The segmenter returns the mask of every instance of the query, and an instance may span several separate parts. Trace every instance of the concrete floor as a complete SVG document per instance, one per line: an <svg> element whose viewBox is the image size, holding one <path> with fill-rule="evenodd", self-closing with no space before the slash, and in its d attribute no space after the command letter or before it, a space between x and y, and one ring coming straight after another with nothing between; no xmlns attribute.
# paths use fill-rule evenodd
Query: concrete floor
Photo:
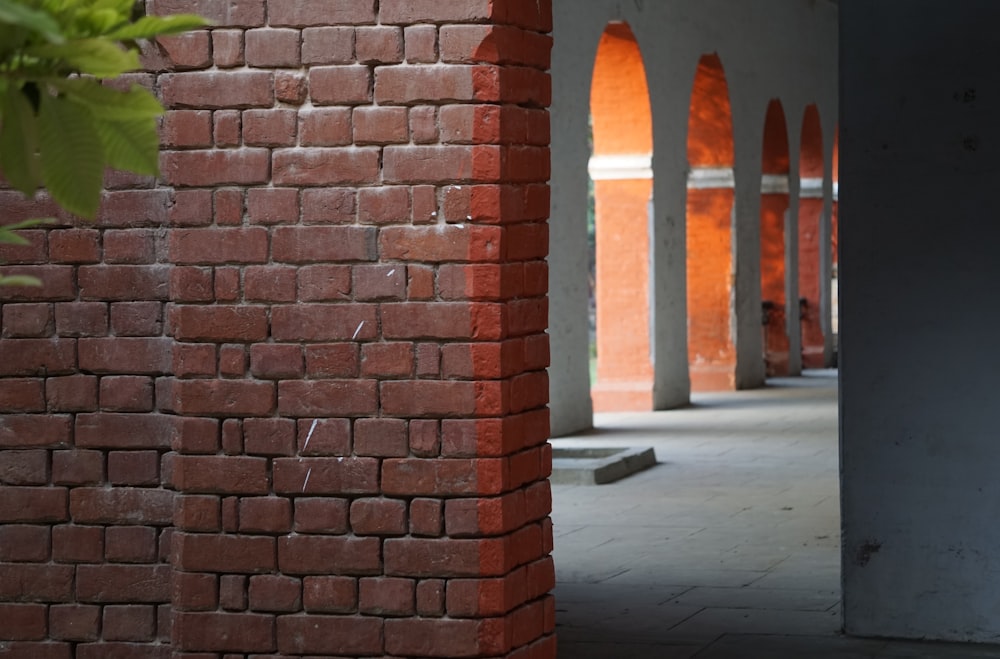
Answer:
<svg viewBox="0 0 1000 659"><path fill-rule="evenodd" d="M1000 657L1000 648L844 638L841 634L836 371L812 371L802 378L778 379L762 390L697 396L691 409L643 414L597 415L597 430L584 435L554 440L554 446L654 446L659 465L614 484L598 486L553 486L557 624L560 659L744 659L916 658L945 659Z"/></svg>

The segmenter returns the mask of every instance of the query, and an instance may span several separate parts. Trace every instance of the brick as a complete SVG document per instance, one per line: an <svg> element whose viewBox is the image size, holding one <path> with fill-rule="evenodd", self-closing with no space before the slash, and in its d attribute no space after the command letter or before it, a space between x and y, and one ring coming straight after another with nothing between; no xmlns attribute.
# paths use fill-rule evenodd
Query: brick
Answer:
<svg viewBox="0 0 1000 659"><path fill-rule="evenodd" d="M214 65L219 68L232 68L245 64L243 38L244 30L214 29L212 33L212 50Z"/></svg>
<svg viewBox="0 0 1000 659"><path fill-rule="evenodd" d="M381 557L380 540L374 537L360 538L344 536L316 536L295 535L278 538L278 567L284 574L318 574L359 575L376 574L381 571Z"/></svg>
<svg viewBox="0 0 1000 659"><path fill-rule="evenodd" d="M63 415L9 414L4 416L0 426L0 448L54 447L69 445L71 437L70 417Z"/></svg>
<svg viewBox="0 0 1000 659"><path fill-rule="evenodd" d="M382 653L382 620L370 617L326 617L305 615L307 616L283 616L278 619L277 628L278 650L283 653L296 654L359 656L378 655Z"/></svg>
<svg viewBox="0 0 1000 659"><path fill-rule="evenodd" d="M385 224L406 222L411 215L410 192L409 188L405 186L391 186L389 187L363 189L359 191L358 202L358 218L360 222L368 224Z"/></svg>
<svg viewBox="0 0 1000 659"><path fill-rule="evenodd" d="M173 110L165 113L160 130L161 146L167 148L206 148L212 145L211 124L211 112L207 110Z"/></svg>
<svg viewBox="0 0 1000 659"><path fill-rule="evenodd" d="M31 523L56 522L67 520L67 491L63 488L37 487L12 487L0 486L0 523L20 522Z"/></svg>
<svg viewBox="0 0 1000 659"><path fill-rule="evenodd" d="M248 302L293 302L296 298L296 271L295 267L275 266L251 266L244 271L244 289L245 297Z"/></svg>
<svg viewBox="0 0 1000 659"><path fill-rule="evenodd" d="M351 527L357 535L380 535L385 536L406 534L407 524L406 514L407 510L406 502L401 500L368 498L355 500L351 503L350 512Z"/></svg>
<svg viewBox="0 0 1000 659"><path fill-rule="evenodd" d="M213 115L213 138L216 147L236 147L240 146L242 130L241 124L242 114L237 110L217 110ZM222 224L232 224L232 222L220 222L217 218L217 223Z"/></svg>
<svg viewBox="0 0 1000 659"><path fill-rule="evenodd" d="M100 239L100 233L92 229L83 229L72 228L51 231L48 236L48 247L49 261L55 263L94 263L99 261L101 256Z"/></svg>
<svg viewBox="0 0 1000 659"><path fill-rule="evenodd" d="M415 581L410 579L387 577L375 577L359 579L359 611L364 614L390 617L395 616L412 616L415 612Z"/></svg>
<svg viewBox="0 0 1000 659"><path fill-rule="evenodd" d="M226 456L199 456L179 455L174 457L173 474L173 484L180 491L187 493L251 494L266 494L268 490L267 460L265 458Z"/></svg>
<svg viewBox="0 0 1000 659"><path fill-rule="evenodd" d="M351 453L351 424L349 419L298 419L298 450L300 455L307 456L345 456Z"/></svg>
<svg viewBox="0 0 1000 659"><path fill-rule="evenodd" d="M267 309L262 306L216 306L178 306L171 310L170 319L174 336L181 341L223 342L252 342L266 340L268 333Z"/></svg>
<svg viewBox="0 0 1000 659"><path fill-rule="evenodd" d="M421 262L466 261L494 262L500 259L500 235L496 227L466 227L450 224L429 226L393 226L380 229L378 245L379 253L383 260L403 260Z"/></svg>
<svg viewBox="0 0 1000 659"><path fill-rule="evenodd" d="M251 185L268 183L269 177L270 154L266 148L248 148L236 150L200 150L164 152L161 156L161 170L164 181L170 185L194 187L204 187L226 185Z"/></svg>
<svg viewBox="0 0 1000 659"><path fill-rule="evenodd" d="M293 379L302 377L304 373L304 363L301 347L294 345L258 344L250 347L251 373L256 377L266 379Z"/></svg>
<svg viewBox="0 0 1000 659"><path fill-rule="evenodd" d="M86 450L70 450L66 451L53 451L52 456L52 483L59 485L84 485L95 484L102 481L104 476L104 456L100 451Z"/></svg>
<svg viewBox="0 0 1000 659"><path fill-rule="evenodd" d="M177 612L174 618L172 644L178 651L258 653L268 653L275 651L275 624L273 616L261 614L243 613L199 612Z"/></svg>
<svg viewBox="0 0 1000 659"><path fill-rule="evenodd" d="M375 182L379 172L379 150L374 147L356 147L332 148L310 147L311 148L275 149L273 156L273 183L277 185L300 186L329 186ZM247 183L263 183L266 179L262 180L245 181Z"/></svg>
<svg viewBox="0 0 1000 659"><path fill-rule="evenodd" d="M239 71L235 72L195 72L169 73L160 77L161 92L164 103L175 108L224 108L267 107L273 105L273 82L272 73L267 71Z"/></svg>
<svg viewBox="0 0 1000 659"><path fill-rule="evenodd" d="M76 587L78 599L82 602L154 603L169 601L169 589L170 567L166 565L147 566L135 565L80 565L76 568L77 580Z"/></svg>
<svg viewBox="0 0 1000 659"><path fill-rule="evenodd" d="M47 625L46 607L41 604L28 604L0 603L0 637L6 641L36 641L44 639L46 635Z"/></svg>
<svg viewBox="0 0 1000 659"><path fill-rule="evenodd" d="M104 261L108 263L145 264L156 262L156 234L150 229L134 229L120 230L110 229L104 232Z"/></svg>
<svg viewBox="0 0 1000 659"><path fill-rule="evenodd" d="M293 263L352 261L370 261L375 259L375 229L370 227L279 227L274 230L273 243L273 258L277 261Z"/></svg>
<svg viewBox="0 0 1000 659"><path fill-rule="evenodd" d="M280 381L278 389L278 410L281 415L296 417L332 416L337 417L360 417L373 415L378 407L376 385L375 380L348 380L296 381Z"/></svg>
<svg viewBox="0 0 1000 659"><path fill-rule="evenodd" d="M275 96L277 101L302 106L309 96L308 80L307 76L303 73L292 71L278 71L275 75Z"/></svg>
<svg viewBox="0 0 1000 659"><path fill-rule="evenodd" d="M69 499L69 510L74 522L80 524L166 525L172 521L174 493L167 490L147 488L117 487L112 488L96 487L80 487L71 489Z"/></svg>
<svg viewBox="0 0 1000 659"><path fill-rule="evenodd" d="M108 305L102 302L61 302L54 305L56 326L56 330L59 335L64 337L77 336L102 336L108 333Z"/></svg>
<svg viewBox="0 0 1000 659"><path fill-rule="evenodd" d="M292 530L292 502L288 499L273 497L251 497L241 499L239 505L239 530L244 533L284 533Z"/></svg>
<svg viewBox="0 0 1000 659"><path fill-rule="evenodd" d="M444 531L443 501L438 499L416 498L410 502L409 517L409 530L412 535L417 536L440 537Z"/></svg>
<svg viewBox="0 0 1000 659"><path fill-rule="evenodd" d="M387 620L385 624L385 652L400 656L453 657L499 656L510 650L504 636L505 627L501 620L456 620L411 618Z"/></svg>
<svg viewBox="0 0 1000 659"><path fill-rule="evenodd" d="M45 485L48 481L48 451L39 449L25 450L14 450L6 449L0 452L0 484L9 485Z"/></svg>
<svg viewBox="0 0 1000 659"><path fill-rule="evenodd" d="M162 304L158 302L117 302L110 305L111 330L114 335L138 337L145 336L156 336L162 333Z"/></svg>
<svg viewBox="0 0 1000 659"><path fill-rule="evenodd" d="M388 457L406 457L409 453L406 422L400 419L358 419L355 424L354 441L354 454L361 456Z"/></svg>
<svg viewBox="0 0 1000 659"><path fill-rule="evenodd" d="M247 419L244 423L244 444L245 452L250 455L279 456L289 456L294 454L296 449L296 425L294 419Z"/></svg>
<svg viewBox="0 0 1000 659"><path fill-rule="evenodd" d="M38 525L29 525L7 524L0 527L0 561L7 562L43 562L48 560L50 555L50 527Z"/></svg>
<svg viewBox="0 0 1000 659"><path fill-rule="evenodd" d="M359 348L357 344L351 343L337 343L335 344L321 344L309 345L305 346L306 372L310 377L343 378L357 377L359 370Z"/></svg>
<svg viewBox="0 0 1000 659"><path fill-rule="evenodd" d="M277 341L362 341L374 339L378 331L375 304L353 304L326 305L320 304L302 304L272 307L271 316L272 337Z"/></svg>
<svg viewBox="0 0 1000 659"><path fill-rule="evenodd" d="M80 267L78 276L81 300L113 301L166 300L168 296L169 268L163 265L142 266L120 265L86 265Z"/></svg>
<svg viewBox="0 0 1000 659"><path fill-rule="evenodd" d="M475 87L473 79L474 67L462 65L418 65L385 66L377 68L374 83L374 100L380 104L413 104L422 103L443 104L449 102L467 102L475 99ZM464 177L453 176L448 179L459 179Z"/></svg>
<svg viewBox="0 0 1000 659"><path fill-rule="evenodd" d="M49 612L49 633L52 638L58 640L84 642L96 640L98 636L101 617L101 607L92 605L67 604L51 606Z"/></svg>
<svg viewBox="0 0 1000 659"><path fill-rule="evenodd" d="M246 610L248 605L247 588L248 580L247 576L239 575L226 574L219 577L219 594L220 606L225 610L239 612Z"/></svg>
<svg viewBox="0 0 1000 659"><path fill-rule="evenodd" d="M247 193L247 215L252 223L269 225L287 223L295 223L299 216L299 191L294 188L252 188ZM266 239L263 244L265 256L267 251Z"/></svg>
<svg viewBox="0 0 1000 659"><path fill-rule="evenodd" d="M405 299L406 285L406 267L395 265L381 265L379 266L356 266L352 269L353 283L352 289L356 300L395 299Z"/></svg>
<svg viewBox="0 0 1000 659"><path fill-rule="evenodd" d="M150 563L155 561L157 557L157 546L158 536L155 528L144 526L126 527L122 526L113 526L106 529L105 534L105 557L109 562L124 563ZM134 640L118 638L108 640Z"/></svg>
<svg viewBox="0 0 1000 659"><path fill-rule="evenodd" d="M300 34L298 30L269 28L247 30L245 34L245 51L246 63L252 67L268 68L283 67L298 67L300 62Z"/></svg>
<svg viewBox="0 0 1000 659"><path fill-rule="evenodd" d="M353 105L369 103L372 99L372 78L370 69L366 66L356 65L337 65L333 66L316 66L311 68L309 74L309 84L312 101L317 105Z"/></svg>
<svg viewBox="0 0 1000 659"><path fill-rule="evenodd" d="M33 337L46 336L51 333L53 325L53 311L51 305L39 303L31 303L27 304L7 304L2 307L3 320L2 325L2 337Z"/></svg>
<svg viewBox="0 0 1000 659"><path fill-rule="evenodd" d="M149 486L155 486L160 484L159 472L160 460L160 454L156 451L113 451L108 454L107 470L108 469L108 481L114 485Z"/></svg>
<svg viewBox="0 0 1000 659"><path fill-rule="evenodd" d="M455 381L384 381L379 384L382 413L393 416L414 417L441 417L468 416L477 414L480 396L475 383Z"/></svg>
<svg viewBox="0 0 1000 659"><path fill-rule="evenodd" d="M437 49L437 27L433 25L405 25L404 30L404 40L405 58L408 63L415 64L420 63L427 64L436 62L438 58Z"/></svg>
<svg viewBox="0 0 1000 659"><path fill-rule="evenodd" d="M336 0L319 5L303 4L294 0L271 0L268 4L270 25L306 26L311 25L341 25L373 23L376 17L374 0Z"/></svg>
<svg viewBox="0 0 1000 659"><path fill-rule="evenodd" d="M301 495L310 494L344 495L349 494L372 494L378 491L378 459L359 457L357 458L277 458L273 460L273 488L276 493Z"/></svg>
<svg viewBox="0 0 1000 659"><path fill-rule="evenodd" d="M172 380L168 379L158 386L158 397L161 407L182 415L223 417L268 416L274 411L275 399L274 385L269 382L252 381L198 380Z"/></svg>
<svg viewBox="0 0 1000 659"><path fill-rule="evenodd" d="M153 408L153 378L138 376L106 376L100 380L100 400L101 408L110 412L151 412Z"/></svg>
<svg viewBox="0 0 1000 659"><path fill-rule="evenodd" d="M400 107L359 107L354 110L353 119L353 131L355 144L383 144L404 143L409 140L408 119L407 109Z"/></svg>
<svg viewBox="0 0 1000 659"><path fill-rule="evenodd" d="M402 29L397 27L383 26L364 26L356 29L355 46L357 61L361 63L376 64L382 64L397 63L403 61L403 52L404 46Z"/></svg>
<svg viewBox="0 0 1000 659"><path fill-rule="evenodd" d="M208 264L212 265L228 263L262 263L268 260L268 237L267 230L261 227L236 228L176 229L170 233L169 244L169 257L176 264Z"/></svg>
<svg viewBox="0 0 1000 659"><path fill-rule="evenodd" d="M148 642L154 640L156 629L156 609L152 606L120 605L110 605L105 607L103 613L102 636L105 641L117 641Z"/></svg>
<svg viewBox="0 0 1000 659"><path fill-rule="evenodd" d="M433 106L417 106L410 109L408 118L410 132L413 142L417 144L429 144L437 142L440 138L440 132L438 122L438 109ZM429 213L422 217L428 220ZM436 210L436 202L434 207L430 211Z"/></svg>
<svg viewBox="0 0 1000 659"><path fill-rule="evenodd" d="M24 287L16 286L10 286L0 289L0 301L24 301L37 302L41 300L73 300L76 296L76 283L73 276L73 266L59 265L24 265L20 266L0 266L0 275L6 276L19 275L33 276L41 282L41 286Z"/></svg>
<svg viewBox="0 0 1000 659"><path fill-rule="evenodd" d="M42 263L46 262L47 246L47 235L45 231L38 229L23 229L16 232L27 244L17 245L8 243L2 248L3 260L9 263Z"/></svg>
<svg viewBox="0 0 1000 659"><path fill-rule="evenodd" d="M249 608L253 611L278 612L292 612L300 610L302 605L302 585L299 579L275 575L258 575L250 578L249 583Z"/></svg>
<svg viewBox="0 0 1000 659"><path fill-rule="evenodd" d="M365 344L362 348L362 375L379 376L385 378L410 376L413 372L414 354L413 343L394 342L392 343L381 343Z"/></svg>
<svg viewBox="0 0 1000 659"><path fill-rule="evenodd" d="M352 266L338 265L310 265L299 268L298 272L297 289L298 297L301 302L324 302L350 299Z"/></svg>
<svg viewBox="0 0 1000 659"><path fill-rule="evenodd" d="M340 535L348 532L349 506L347 500L329 497L315 498L296 497L295 501L294 524L294 530L299 533L329 534Z"/></svg>
<svg viewBox="0 0 1000 659"><path fill-rule="evenodd" d="M69 602L73 597L74 566L66 565L0 564L0 598L5 601L44 602Z"/></svg>
<svg viewBox="0 0 1000 659"><path fill-rule="evenodd" d="M357 579L343 576L308 576L303 579L303 605L306 611L313 613L350 613L357 610L358 590Z"/></svg>
<svg viewBox="0 0 1000 659"><path fill-rule="evenodd" d="M302 221L306 224L344 224L354 222L356 208L354 191L350 189L334 188L320 188L302 190Z"/></svg>
<svg viewBox="0 0 1000 659"><path fill-rule="evenodd" d="M320 107L307 109L299 113L299 131L301 145L306 147L315 146L324 147L345 146L353 143L351 109L343 107Z"/></svg>
<svg viewBox="0 0 1000 659"><path fill-rule="evenodd" d="M328 64L344 64L351 63L354 58L354 28L325 24L321 27L310 27L302 30L302 63L307 65Z"/></svg>
<svg viewBox="0 0 1000 659"><path fill-rule="evenodd" d="M168 448L177 432L176 419L172 416L156 414L128 414L107 412L109 413L81 414L76 417L75 430L75 446L82 448Z"/></svg>
<svg viewBox="0 0 1000 659"><path fill-rule="evenodd" d="M191 611L215 609L218 603L218 586L214 574L175 572L171 578L171 601L176 611L185 610Z"/></svg>
<svg viewBox="0 0 1000 659"><path fill-rule="evenodd" d="M233 573L251 573L272 572L276 566L275 540L270 537L204 534L175 533L174 538L174 555L177 568L187 571Z"/></svg>
<svg viewBox="0 0 1000 659"><path fill-rule="evenodd" d="M273 147L294 145L296 141L297 113L290 109L271 109L267 110L250 110L244 111L242 119L243 141L250 146L266 146Z"/></svg>

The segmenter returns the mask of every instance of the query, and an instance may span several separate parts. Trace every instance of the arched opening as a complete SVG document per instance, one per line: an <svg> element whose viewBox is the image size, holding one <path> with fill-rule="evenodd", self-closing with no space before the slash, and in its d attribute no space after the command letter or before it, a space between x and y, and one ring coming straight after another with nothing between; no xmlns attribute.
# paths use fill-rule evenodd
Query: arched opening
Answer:
<svg viewBox="0 0 1000 659"><path fill-rule="evenodd" d="M815 104L806 107L801 130L799 224L799 293L802 352L802 364L804 368L821 368L825 366L825 354L821 297L821 251L822 231L824 162L822 129L818 109Z"/></svg>
<svg viewBox="0 0 1000 659"><path fill-rule="evenodd" d="M645 69L636 39L627 24L615 22L607 26L599 42L591 88L592 156L589 169L593 183L594 198L596 337L596 382L591 382L594 411L652 410L653 369L650 356L649 218L652 190L652 120Z"/></svg>
<svg viewBox="0 0 1000 659"><path fill-rule="evenodd" d="M730 390L735 387L736 350L733 332L733 280L732 215L734 199L734 148L728 87L721 61L716 54L701 56L694 81L689 119L687 148L690 171L688 183L686 236L687 242L688 349L692 389L697 391Z"/></svg>
<svg viewBox="0 0 1000 659"><path fill-rule="evenodd" d="M764 128L761 197L761 291L764 344L763 348L766 376L772 377L789 375L789 337L787 329L786 290L786 252L785 227L789 203L789 148L786 118L780 101L774 99L768 105Z"/></svg>

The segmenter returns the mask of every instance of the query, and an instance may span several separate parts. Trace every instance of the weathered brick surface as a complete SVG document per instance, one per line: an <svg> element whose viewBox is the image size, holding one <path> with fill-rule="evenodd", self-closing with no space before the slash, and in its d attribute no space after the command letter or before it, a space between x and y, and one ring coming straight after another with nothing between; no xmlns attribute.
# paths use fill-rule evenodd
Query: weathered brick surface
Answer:
<svg viewBox="0 0 1000 659"><path fill-rule="evenodd" d="M313 3L290 0L148 0L152 14L196 11L213 20L212 28L163 40L143 56L147 71L130 77L159 93L168 110L161 123L161 178L111 174L96 224L60 216L44 198L33 206L0 189L0 205L12 219L53 213L62 223L25 233L30 244L0 249L4 272L35 274L43 287L0 291L0 643L19 656L218 659L229 656L554 656L550 591L552 585L547 396L547 213L550 2L353 0Z"/></svg>

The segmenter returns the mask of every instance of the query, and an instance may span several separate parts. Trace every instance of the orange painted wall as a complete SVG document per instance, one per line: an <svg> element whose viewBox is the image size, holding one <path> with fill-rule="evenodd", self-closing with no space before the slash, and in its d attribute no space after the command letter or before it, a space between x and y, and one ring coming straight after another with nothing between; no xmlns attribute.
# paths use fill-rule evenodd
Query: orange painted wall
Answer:
<svg viewBox="0 0 1000 659"><path fill-rule="evenodd" d="M595 181L597 370L597 382L592 384L592 398L595 411L652 410L653 369L650 359L648 203L652 193L652 181L649 177L632 179ZM645 71L638 45L629 27L623 23L608 24L598 47L591 92L594 155L649 155L652 151L652 122Z"/></svg>
<svg viewBox="0 0 1000 659"><path fill-rule="evenodd" d="M687 201L687 250L688 340L690 377L693 391L735 389L736 352L733 340L732 317L732 300L733 274L731 233L734 192L731 188L689 189ZM706 55L700 59L693 87L688 130L688 159L691 167L732 167L734 159L731 114L727 84L721 62L717 55Z"/></svg>

